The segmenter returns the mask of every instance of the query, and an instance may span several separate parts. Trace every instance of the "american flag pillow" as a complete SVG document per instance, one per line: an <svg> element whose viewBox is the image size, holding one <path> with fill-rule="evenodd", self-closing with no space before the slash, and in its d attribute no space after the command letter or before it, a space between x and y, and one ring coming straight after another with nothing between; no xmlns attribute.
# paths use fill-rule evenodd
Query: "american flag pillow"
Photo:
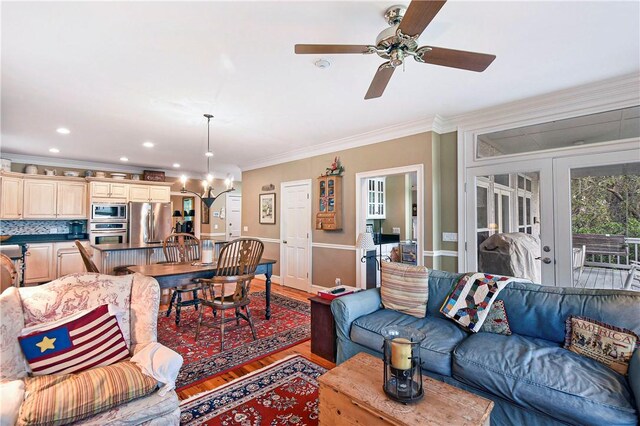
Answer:
<svg viewBox="0 0 640 426"><path fill-rule="evenodd" d="M21 348L34 375L68 374L85 370L95 367L110 365L129 357L129 351L115 316L109 313L108 305L102 305L77 318L52 328L18 337Z"/></svg>

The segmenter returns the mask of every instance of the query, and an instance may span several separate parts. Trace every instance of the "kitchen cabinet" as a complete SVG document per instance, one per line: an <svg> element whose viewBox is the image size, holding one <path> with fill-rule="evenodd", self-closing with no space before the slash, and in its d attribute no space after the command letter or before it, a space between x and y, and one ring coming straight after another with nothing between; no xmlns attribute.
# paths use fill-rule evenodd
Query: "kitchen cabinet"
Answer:
<svg viewBox="0 0 640 426"><path fill-rule="evenodd" d="M26 219L48 219L59 218L70 219L75 218L82 219L87 217L86 184L82 182L54 181L43 179L24 179L24 184L23 217Z"/></svg>
<svg viewBox="0 0 640 426"><path fill-rule="evenodd" d="M372 178L367 180L367 219L385 219L386 215L385 202L386 204L385 184L386 182L384 176L379 178Z"/></svg>
<svg viewBox="0 0 640 426"><path fill-rule="evenodd" d="M130 185L129 190L129 201L136 202L170 202L170 188L166 186L134 185Z"/></svg>
<svg viewBox="0 0 640 426"><path fill-rule="evenodd" d="M141 185L129 185L129 201L136 202L148 202L150 197L150 190L149 186Z"/></svg>
<svg viewBox="0 0 640 426"><path fill-rule="evenodd" d="M87 218L87 185L82 182L57 182L57 218Z"/></svg>
<svg viewBox="0 0 640 426"><path fill-rule="evenodd" d="M318 178L318 211L316 215L316 230L342 230L342 225L341 221L342 217L342 204L341 206L342 197L341 192L342 180L342 176L322 176Z"/></svg>
<svg viewBox="0 0 640 426"><path fill-rule="evenodd" d="M35 244L29 244L28 249L25 255L25 284L45 282L51 281L54 277L53 254L53 243L37 243Z"/></svg>
<svg viewBox="0 0 640 426"><path fill-rule="evenodd" d="M149 186L149 194L150 196L149 201L154 202L170 202L170 187L166 186Z"/></svg>
<svg viewBox="0 0 640 426"><path fill-rule="evenodd" d="M129 192L129 185L122 183L115 183L98 181L96 182L91 182L90 192L92 198L126 199L128 198Z"/></svg>
<svg viewBox="0 0 640 426"><path fill-rule="evenodd" d="M57 184L55 181L34 179L24 179L24 186L23 215L24 219L47 219L56 217L56 200Z"/></svg>
<svg viewBox="0 0 640 426"><path fill-rule="evenodd" d="M54 243L53 253L55 253L55 278L59 278L68 274L85 272L86 270L81 255L74 242L63 242L61 243ZM81 242L90 253L91 249L89 246L89 241Z"/></svg>
<svg viewBox="0 0 640 426"><path fill-rule="evenodd" d="M22 219L23 203L23 179L15 177L3 176L0 179L0 218L5 219Z"/></svg>

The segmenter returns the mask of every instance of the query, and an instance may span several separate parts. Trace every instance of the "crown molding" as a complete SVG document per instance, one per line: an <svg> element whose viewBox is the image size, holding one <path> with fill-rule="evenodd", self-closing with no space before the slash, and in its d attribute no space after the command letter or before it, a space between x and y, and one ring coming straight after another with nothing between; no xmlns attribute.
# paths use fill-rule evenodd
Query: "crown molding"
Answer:
<svg viewBox="0 0 640 426"><path fill-rule="evenodd" d="M426 132L435 131L439 133L434 126L436 122L446 123L442 118L437 119L438 115L405 123L394 125L379 129L307 147L294 150L288 152L267 157L255 162L246 163L241 166L242 171L247 171L311 157L359 147L382 142Z"/></svg>
<svg viewBox="0 0 640 426"><path fill-rule="evenodd" d="M457 124L457 128L472 129L482 127L488 123L505 125L511 123L516 123L520 127L528 119L538 122L543 122L551 119L556 120L633 106L640 104L640 73L636 72L540 95L474 111L450 117L446 121Z"/></svg>

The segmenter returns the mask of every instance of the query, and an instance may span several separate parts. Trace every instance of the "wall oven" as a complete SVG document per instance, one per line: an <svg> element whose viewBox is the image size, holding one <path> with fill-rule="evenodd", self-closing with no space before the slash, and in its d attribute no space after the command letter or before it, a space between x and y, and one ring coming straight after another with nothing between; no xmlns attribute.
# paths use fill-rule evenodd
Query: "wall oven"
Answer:
<svg viewBox="0 0 640 426"><path fill-rule="evenodd" d="M121 203L91 203L91 222L126 222L128 218L127 204Z"/></svg>
<svg viewBox="0 0 640 426"><path fill-rule="evenodd" d="M109 223L99 222L98 223L92 222L90 225L90 238L91 244L99 245L102 244L120 244L128 242L128 228L126 222L113 222Z"/></svg>

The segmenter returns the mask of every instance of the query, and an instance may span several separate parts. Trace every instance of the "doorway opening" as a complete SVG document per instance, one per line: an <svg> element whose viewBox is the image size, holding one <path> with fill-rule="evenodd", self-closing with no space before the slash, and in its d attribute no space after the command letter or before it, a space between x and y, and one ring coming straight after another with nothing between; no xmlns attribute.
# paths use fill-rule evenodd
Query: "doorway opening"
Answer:
<svg viewBox="0 0 640 426"><path fill-rule="evenodd" d="M423 245L424 201L424 185L423 164L410 166L356 173L356 238L362 233L371 233L376 249L368 251L356 250L356 276L358 288L371 288L380 285L380 261L388 261L416 265L424 265Z"/></svg>

